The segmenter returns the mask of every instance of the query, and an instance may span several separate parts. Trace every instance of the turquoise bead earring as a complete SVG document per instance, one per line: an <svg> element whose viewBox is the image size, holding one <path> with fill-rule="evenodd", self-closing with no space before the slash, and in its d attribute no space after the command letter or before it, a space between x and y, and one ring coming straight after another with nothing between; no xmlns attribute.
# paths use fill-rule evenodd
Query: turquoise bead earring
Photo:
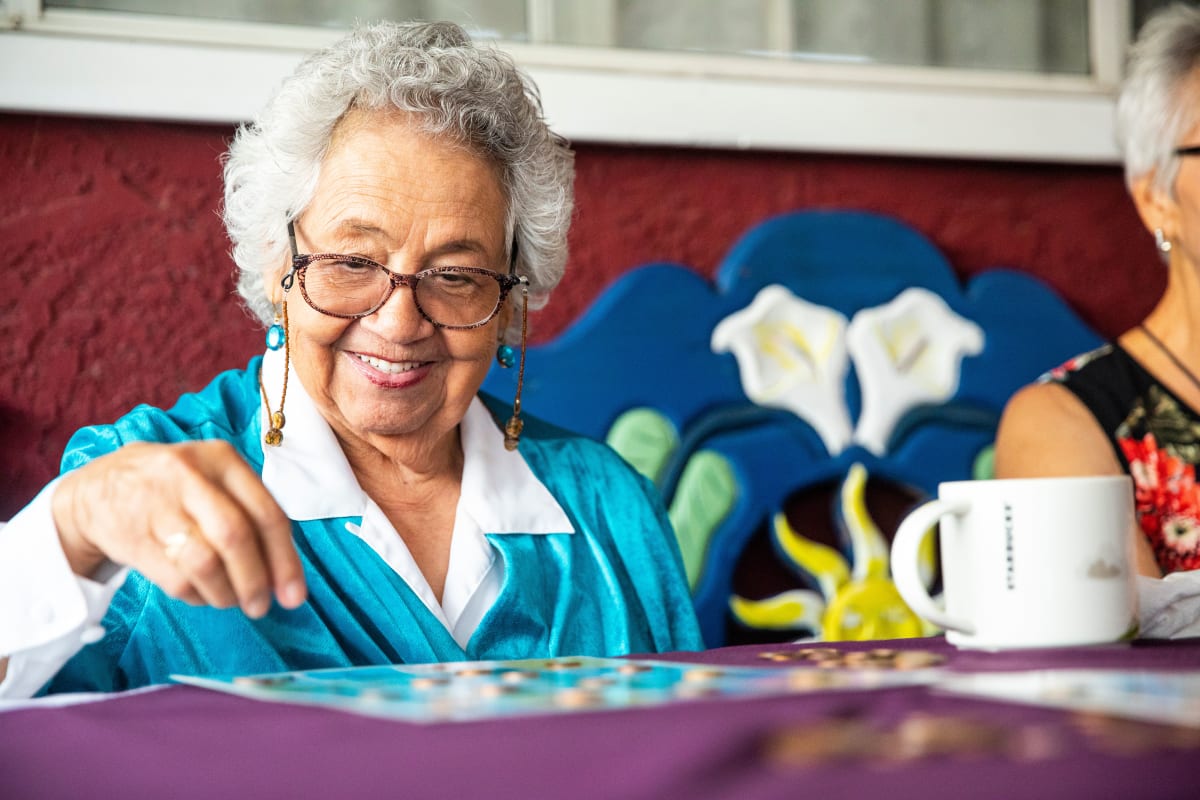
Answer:
<svg viewBox="0 0 1200 800"><path fill-rule="evenodd" d="M504 445L507 450L512 451L517 449L523 428L523 421L520 416L521 412L521 397L523 384L528 323L528 279L521 275L519 279L522 292L521 305L521 321L520 364L517 376L517 386L513 404L513 412L504 429ZM497 350L497 359L501 366L510 367L516 360L516 354L513 348L502 343Z"/></svg>
<svg viewBox="0 0 1200 800"><path fill-rule="evenodd" d="M286 342L286 333L285 329L281 323L282 319L281 306L275 312L273 323L266 331L266 345L271 351L276 351L282 348Z"/></svg>
<svg viewBox="0 0 1200 800"><path fill-rule="evenodd" d="M281 396L278 411L272 412L260 368L259 379L260 390L269 419L269 427L264 436L264 443L271 446L280 446L283 438L282 430L285 424L284 407L286 395L290 362L290 347L288 347L287 327L288 323L286 303L282 303L278 306L273 323L268 329L266 337L267 347L275 352L283 347L285 354L284 371Z"/></svg>

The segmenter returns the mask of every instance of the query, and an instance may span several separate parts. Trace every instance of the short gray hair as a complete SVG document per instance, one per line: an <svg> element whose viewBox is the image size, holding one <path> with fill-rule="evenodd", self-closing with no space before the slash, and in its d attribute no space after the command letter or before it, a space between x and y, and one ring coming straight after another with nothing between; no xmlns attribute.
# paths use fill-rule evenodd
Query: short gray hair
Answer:
<svg viewBox="0 0 1200 800"><path fill-rule="evenodd" d="M536 87L502 51L474 44L464 29L452 23L382 22L361 26L333 45L306 58L253 121L238 130L225 158L224 218L238 269L238 290L251 312L266 324L274 313L263 279L287 262L286 222L297 217L313 198L319 169L339 121L352 109L412 112L425 132L463 144L498 167L508 204L507 237L516 250L516 271L530 280L529 308L540 308L563 275L567 254L567 235L573 208L573 155L566 141L547 128ZM507 333L510 342L520 330L519 306Z"/></svg>
<svg viewBox="0 0 1200 800"><path fill-rule="evenodd" d="M1178 170L1178 158L1173 152L1196 119L1195 102L1183 95L1200 59L1200 8L1176 4L1155 13L1143 26L1129 54L1126 77L1117 104L1117 137L1124 156L1126 184L1131 187L1135 180L1153 171L1155 187L1173 196L1173 186Z"/></svg>

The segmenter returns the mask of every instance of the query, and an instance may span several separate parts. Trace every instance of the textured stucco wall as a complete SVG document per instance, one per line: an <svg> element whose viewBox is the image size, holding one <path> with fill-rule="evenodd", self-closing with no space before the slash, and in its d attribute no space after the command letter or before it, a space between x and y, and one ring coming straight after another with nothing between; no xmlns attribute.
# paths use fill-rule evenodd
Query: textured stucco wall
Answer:
<svg viewBox="0 0 1200 800"><path fill-rule="evenodd" d="M233 297L232 267L217 211L220 195L220 155L232 131L228 128L0 114L0 241L5 281L0 292L0 520L12 516L56 471L59 456L71 432L82 425L110 421L137 403L170 404L182 392L199 388L218 370L241 365L260 348L261 332ZM812 207L854 208L896 215L936 242L964 277L998 264L1026 270L1046 280L1100 332L1112 335L1135 322L1162 290L1164 277L1147 234L1141 230L1116 168L1078 167L579 145L576 217L569 274L548 308L533 318L534 340L544 340L563 330L605 286L630 267L652 261L675 261L710 276L728 247L748 228L768 215Z"/></svg>

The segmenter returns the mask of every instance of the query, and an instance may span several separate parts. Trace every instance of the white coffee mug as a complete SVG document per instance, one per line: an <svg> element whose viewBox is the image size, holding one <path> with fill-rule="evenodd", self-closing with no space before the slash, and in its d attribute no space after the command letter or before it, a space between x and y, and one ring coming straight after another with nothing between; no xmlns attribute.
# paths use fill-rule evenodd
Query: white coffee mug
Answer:
<svg viewBox="0 0 1200 800"><path fill-rule="evenodd" d="M946 630L947 640L959 647L992 650L1106 643L1133 637L1137 624L1132 485L1127 475L942 482L936 498L915 509L903 520L893 540L891 564L894 583L911 610ZM925 534L939 522L944 610L931 598L918 572L918 549Z"/></svg>

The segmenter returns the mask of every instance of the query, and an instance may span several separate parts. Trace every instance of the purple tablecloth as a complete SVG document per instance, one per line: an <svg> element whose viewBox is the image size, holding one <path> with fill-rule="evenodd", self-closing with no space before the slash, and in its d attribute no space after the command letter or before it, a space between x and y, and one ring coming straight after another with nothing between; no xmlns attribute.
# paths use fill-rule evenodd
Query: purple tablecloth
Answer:
<svg viewBox="0 0 1200 800"><path fill-rule="evenodd" d="M681 703L662 707L431 725L390 721L310 707L264 703L189 687L177 687L71 707L31 709L0 714L0 798L328 798L361 797L442 798L654 798L817 798L1048 797L1061 798L1196 797L1200 736L1195 731L945 695L920 686L866 691L832 691L764 698ZM887 642L886 647L929 649L946 656L948 668L967 672L1075 667L1173 670L1200 668L1200 640L1141 642L1125 646L996 654L957 652L940 639ZM760 646L664 656L676 660L727 665L764 665ZM841 651L881 647L876 642L838 645Z"/></svg>

